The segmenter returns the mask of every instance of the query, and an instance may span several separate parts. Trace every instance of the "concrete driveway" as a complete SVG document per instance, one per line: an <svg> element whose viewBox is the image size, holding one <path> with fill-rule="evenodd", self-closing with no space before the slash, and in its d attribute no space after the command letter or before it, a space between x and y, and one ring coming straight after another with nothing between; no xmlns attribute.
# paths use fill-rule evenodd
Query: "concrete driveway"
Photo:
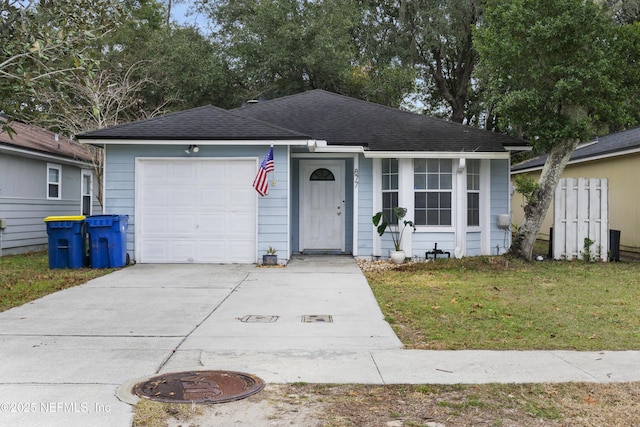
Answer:
<svg viewBox="0 0 640 427"><path fill-rule="evenodd" d="M261 377L265 382L317 381L340 382L380 382L380 377L368 350L400 349L401 344L385 321L361 272L351 257L309 257L295 259L285 268L258 268L248 265L135 265L0 314L0 424L16 426L99 426L129 426L132 420L131 406L118 399L116 392L127 401L126 383L160 372L176 371L195 367L244 371Z"/></svg>
<svg viewBox="0 0 640 427"><path fill-rule="evenodd" d="M506 382L597 382L640 381L639 352L501 351L406 351L385 320L365 279L352 257L297 257L285 268L263 268L241 265L135 265L0 314L0 425L23 426L130 426L132 421L131 388L135 383L153 374L194 369L215 369L239 371L259 376L267 383L307 382L312 383L413 384L441 384Z"/></svg>

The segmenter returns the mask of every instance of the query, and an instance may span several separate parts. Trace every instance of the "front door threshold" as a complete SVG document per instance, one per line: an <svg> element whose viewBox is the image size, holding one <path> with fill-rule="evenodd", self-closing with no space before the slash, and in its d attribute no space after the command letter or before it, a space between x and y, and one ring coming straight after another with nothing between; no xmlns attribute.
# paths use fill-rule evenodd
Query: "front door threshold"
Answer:
<svg viewBox="0 0 640 427"><path fill-rule="evenodd" d="M351 255L351 253L345 252L341 250L321 249L306 249L299 253L305 255Z"/></svg>

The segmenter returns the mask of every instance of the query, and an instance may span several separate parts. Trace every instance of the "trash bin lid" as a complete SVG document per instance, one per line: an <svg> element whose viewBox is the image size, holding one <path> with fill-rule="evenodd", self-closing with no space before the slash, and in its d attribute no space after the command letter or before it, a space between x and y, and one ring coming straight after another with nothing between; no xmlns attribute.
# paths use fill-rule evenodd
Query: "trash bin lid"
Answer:
<svg viewBox="0 0 640 427"><path fill-rule="evenodd" d="M51 216L44 218L44 222L65 221L83 221L85 218L84 214L79 216Z"/></svg>

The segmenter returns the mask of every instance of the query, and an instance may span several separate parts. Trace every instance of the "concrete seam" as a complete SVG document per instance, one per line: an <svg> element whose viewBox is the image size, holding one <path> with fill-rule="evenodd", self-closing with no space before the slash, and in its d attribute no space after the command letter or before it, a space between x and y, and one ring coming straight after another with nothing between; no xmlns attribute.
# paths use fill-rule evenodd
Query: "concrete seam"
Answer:
<svg viewBox="0 0 640 427"><path fill-rule="evenodd" d="M572 363L568 360L564 358L559 354L554 351L550 351L550 354L559 359L565 363L578 370L582 372L594 380L594 382L598 383L602 382L600 380L589 372L584 369L581 368Z"/></svg>
<svg viewBox="0 0 640 427"><path fill-rule="evenodd" d="M170 360L173 356L188 338L209 318L214 314L221 305L225 303L230 296L235 293L240 286L246 281L250 274L251 273L246 273L245 275L238 283L221 302L212 309L191 331L187 333L184 337L165 359L160 365L156 371L156 373L160 373L162 369Z"/></svg>
<svg viewBox="0 0 640 427"><path fill-rule="evenodd" d="M369 354L372 361L381 380L383 385L387 385L385 380L384 379L379 367L377 363L373 354L373 353L370 352Z"/></svg>

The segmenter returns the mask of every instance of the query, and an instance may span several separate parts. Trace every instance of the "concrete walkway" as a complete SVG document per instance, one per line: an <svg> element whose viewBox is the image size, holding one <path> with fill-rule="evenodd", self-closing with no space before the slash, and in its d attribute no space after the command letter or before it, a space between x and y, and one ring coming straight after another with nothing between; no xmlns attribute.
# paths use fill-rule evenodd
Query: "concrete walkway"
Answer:
<svg viewBox="0 0 640 427"><path fill-rule="evenodd" d="M131 387L142 378L161 372L173 372L196 368L242 371L258 376L268 383L306 382L313 383L361 383L365 384L420 383L556 382L577 381L593 382L640 381L640 352L503 351L406 351L384 319L359 268L350 257L298 257L285 268L260 268L238 265L136 265L0 314L0 425L25 426L130 426L132 421Z"/></svg>

